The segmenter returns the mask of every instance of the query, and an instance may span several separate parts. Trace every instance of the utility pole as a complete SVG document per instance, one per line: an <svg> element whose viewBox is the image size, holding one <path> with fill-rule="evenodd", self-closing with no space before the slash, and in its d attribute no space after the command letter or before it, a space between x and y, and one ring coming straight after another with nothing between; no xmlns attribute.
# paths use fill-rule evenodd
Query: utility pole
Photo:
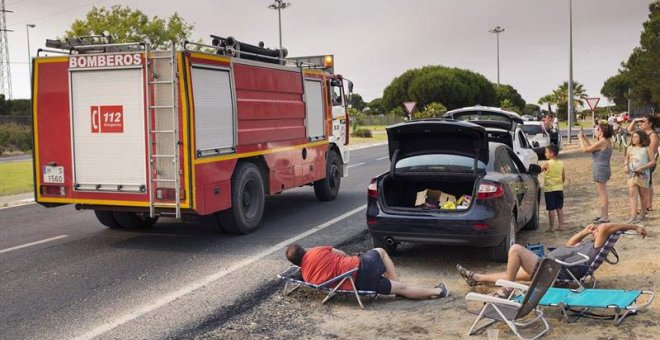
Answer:
<svg viewBox="0 0 660 340"><path fill-rule="evenodd" d="M496 34L497 46L497 83L499 89L500 81L500 63L499 42L499 34L505 31L505 28L502 27L498 25L494 28L488 31L492 33Z"/></svg>
<svg viewBox="0 0 660 340"><path fill-rule="evenodd" d="M27 47L28 57L29 77L30 84L32 81L32 64L31 55L30 44L29 29L37 26L34 24L26 24Z"/></svg>
<svg viewBox="0 0 660 340"><path fill-rule="evenodd" d="M11 75L8 45L7 36L7 32L12 32L11 30L7 30L6 13L13 13L5 9L5 0L0 0L0 84L0 91L5 95L5 99L12 99L12 92Z"/></svg>
<svg viewBox="0 0 660 340"><path fill-rule="evenodd" d="M288 2L284 2L283 0L274 0L274 3L268 6L269 9L273 9L278 11L278 15L279 35L279 48L280 60L283 56L282 55L282 35L281 14L281 10L282 10L291 6L292 4Z"/></svg>
<svg viewBox="0 0 660 340"><path fill-rule="evenodd" d="M573 48L572 39L572 0L569 0L569 70L568 93L568 103L567 107L568 127L568 143L571 144L572 121L574 100L573 91L573 59L572 46Z"/></svg>

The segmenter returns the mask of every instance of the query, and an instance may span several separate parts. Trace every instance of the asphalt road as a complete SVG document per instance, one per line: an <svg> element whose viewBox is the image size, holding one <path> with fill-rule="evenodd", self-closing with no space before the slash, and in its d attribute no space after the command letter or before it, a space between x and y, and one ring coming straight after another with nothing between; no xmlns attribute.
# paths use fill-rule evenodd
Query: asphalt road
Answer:
<svg viewBox="0 0 660 340"><path fill-rule="evenodd" d="M366 188L370 178L388 169L386 145L352 151L349 177L343 179L339 196L332 202L317 202L311 187L299 188L268 198L261 229L249 235L237 236L218 233L192 221L160 220L153 229L140 232L111 230L102 226L90 211L77 211L71 206L47 208L34 204L0 210L0 339L93 338L112 339L177 337L194 334L196 329L208 328L221 316L239 312L244 308L258 301L264 287L271 286L276 275L289 265L283 255L283 246L294 241L309 246L344 242L366 230L365 221Z"/></svg>
<svg viewBox="0 0 660 340"><path fill-rule="evenodd" d="M0 163L10 163L24 161L33 159L31 154L24 154L26 155L13 156L5 157L1 157L0 159Z"/></svg>

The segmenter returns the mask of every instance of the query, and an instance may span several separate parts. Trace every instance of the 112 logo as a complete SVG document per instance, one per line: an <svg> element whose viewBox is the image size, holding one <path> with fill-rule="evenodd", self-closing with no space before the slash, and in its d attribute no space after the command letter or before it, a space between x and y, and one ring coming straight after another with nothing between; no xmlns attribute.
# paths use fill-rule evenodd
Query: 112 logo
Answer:
<svg viewBox="0 0 660 340"><path fill-rule="evenodd" d="M106 105L102 106L90 106L91 118L91 133L123 133L124 120L123 109L123 105Z"/></svg>

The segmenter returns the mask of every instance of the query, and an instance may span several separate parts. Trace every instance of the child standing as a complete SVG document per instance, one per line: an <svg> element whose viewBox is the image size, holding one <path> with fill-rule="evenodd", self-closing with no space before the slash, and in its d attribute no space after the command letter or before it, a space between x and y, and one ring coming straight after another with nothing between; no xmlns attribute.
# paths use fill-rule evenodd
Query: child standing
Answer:
<svg viewBox="0 0 660 340"><path fill-rule="evenodd" d="M558 146L551 144L545 148L545 157L549 160L541 165L542 169L545 173L544 195L546 207L548 214L549 222L550 226L547 232L552 232L556 230L562 231L564 223L563 208L563 185L565 178L564 166L563 162L557 159L558 151ZM554 225L555 214L557 216L558 226L556 229Z"/></svg>
<svg viewBox="0 0 660 340"><path fill-rule="evenodd" d="M650 141L649 137L644 133L638 130L632 133L631 144L628 148L626 154L626 158L624 162L624 170L628 177L627 182L629 189L630 213L630 218L629 223L638 223L644 220L647 210L647 206L650 182L650 168L655 164L654 151L648 148ZM640 209L637 208L637 198L638 194L640 198ZM636 214L639 210L639 215Z"/></svg>

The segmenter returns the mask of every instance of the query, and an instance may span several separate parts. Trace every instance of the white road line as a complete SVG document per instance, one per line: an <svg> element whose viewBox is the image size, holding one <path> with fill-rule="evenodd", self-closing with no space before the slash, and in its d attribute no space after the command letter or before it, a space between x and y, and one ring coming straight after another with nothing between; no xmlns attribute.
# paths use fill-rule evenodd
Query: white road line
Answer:
<svg viewBox="0 0 660 340"><path fill-rule="evenodd" d="M357 166L363 165L366 163L364 162L360 163L354 164L348 166L348 168L356 167Z"/></svg>
<svg viewBox="0 0 660 340"><path fill-rule="evenodd" d="M387 156L383 157L377 158L377 160L382 160L390 158L388 157L390 156Z"/></svg>
<svg viewBox="0 0 660 340"><path fill-rule="evenodd" d="M54 237L50 238L39 241L29 243L9 248L2 250L0 250L0 254L32 246L45 243L64 238L68 237L68 235L61 235Z"/></svg>
<svg viewBox="0 0 660 340"><path fill-rule="evenodd" d="M77 340L88 339L92 339L105 333L123 324L136 319L141 316L167 304L192 292L216 281L240 269L276 252L281 252L285 246L296 241L322 230L333 224L359 212L365 209L367 205L363 205L298 235L281 242L269 248L255 256L239 262L225 270L223 270L193 282L182 288L165 295L160 298L139 307L129 313L103 324L88 332L75 338Z"/></svg>

